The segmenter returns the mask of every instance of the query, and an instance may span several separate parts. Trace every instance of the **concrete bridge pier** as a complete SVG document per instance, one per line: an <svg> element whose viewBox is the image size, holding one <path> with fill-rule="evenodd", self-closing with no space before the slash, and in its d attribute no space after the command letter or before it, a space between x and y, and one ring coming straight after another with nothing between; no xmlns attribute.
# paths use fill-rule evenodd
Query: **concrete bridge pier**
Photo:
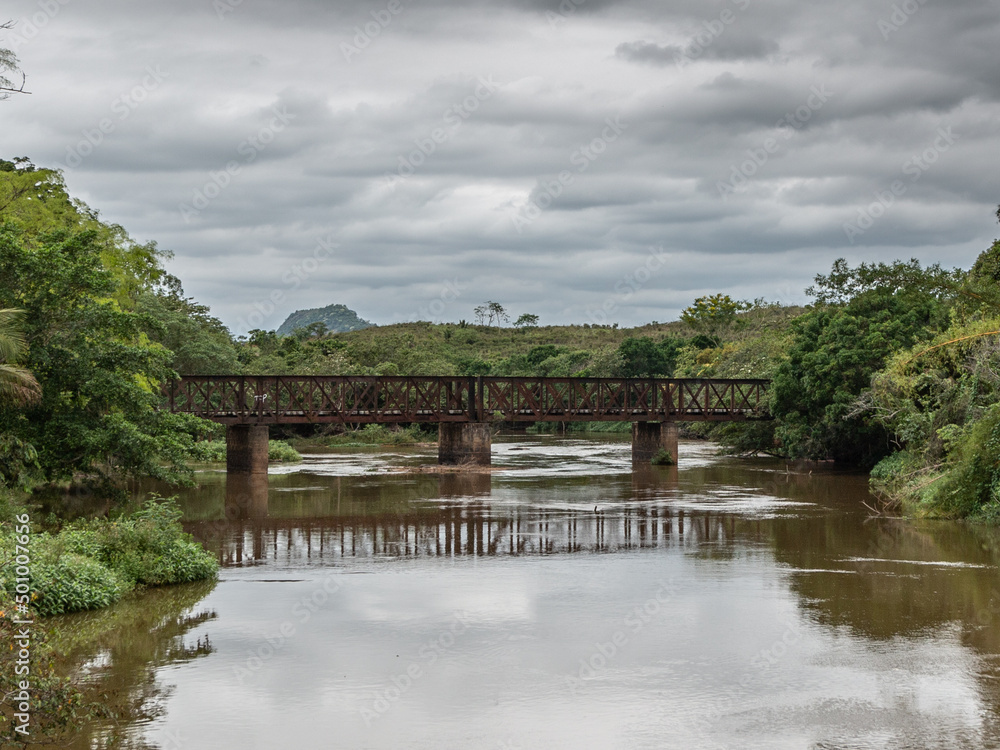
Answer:
<svg viewBox="0 0 1000 750"><path fill-rule="evenodd" d="M226 452L227 474L267 475L268 467L268 440L269 434L267 425L236 424L226 426Z"/></svg>
<svg viewBox="0 0 1000 750"><path fill-rule="evenodd" d="M632 427L632 463L649 463L661 450L665 450L673 459L675 466L678 458L678 426L676 422L633 422Z"/></svg>
<svg viewBox="0 0 1000 750"><path fill-rule="evenodd" d="M471 464L481 466L491 466L491 431L489 423L481 422L458 423L454 422L440 422L439 427L438 465L447 465Z"/></svg>

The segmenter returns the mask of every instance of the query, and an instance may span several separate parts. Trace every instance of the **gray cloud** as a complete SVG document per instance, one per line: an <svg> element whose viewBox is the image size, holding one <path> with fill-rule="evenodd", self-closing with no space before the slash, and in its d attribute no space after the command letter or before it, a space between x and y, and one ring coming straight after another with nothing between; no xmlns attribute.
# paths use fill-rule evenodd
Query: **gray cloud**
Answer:
<svg viewBox="0 0 1000 750"><path fill-rule="evenodd" d="M486 298L541 315L543 323L586 321L654 246L669 255L669 267L615 307L614 320L625 325L672 318L697 295L719 291L802 302L802 290L837 257L886 260L914 256L948 265L967 265L992 241L1000 184L994 165L1000 117L994 52L1000 9L974 0L917 6L909 15L858 0L826 6L747 0L663 3L645 0L517 2L341 2L232 0L223 14L211 2L131 3L116 0L64 4L27 38L41 5L17 0L7 13L20 24L0 42L16 47L34 94L0 104L4 157L27 154L43 166L63 165L71 190L142 240L153 239L176 254L170 269L237 332L256 304L277 289L285 296L265 323L274 328L294 309L344 302L375 323L409 319L438 296L443 283L457 280L463 291L442 316L457 321ZM857 237L844 231L898 179L906 191ZM321 240L339 243L329 259L305 277L295 273ZM942 127L956 136L946 150L932 151ZM105 118L114 126L96 145L90 136ZM609 118L624 125L614 140L603 139ZM179 207L196 202L199 191L209 199L191 216ZM512 218L545 203L523 227Z"/></svg>

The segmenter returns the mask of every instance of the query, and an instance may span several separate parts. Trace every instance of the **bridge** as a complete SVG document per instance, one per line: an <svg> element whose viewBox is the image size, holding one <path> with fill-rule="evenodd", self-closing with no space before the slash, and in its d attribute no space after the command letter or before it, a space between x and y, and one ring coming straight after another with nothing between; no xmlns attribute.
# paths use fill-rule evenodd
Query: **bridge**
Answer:
<svg viewBox="0 0 1000 750"><path fill-rule="evenodd" d="M648 462L662 450L677 460L677 423L688 421L739 421L767 419L766 394L769 381L760 379L670 379L428 376L184 376L165 385L164 394L170 412L191 413L227 426L227 471L234 473L266 473L268 424L339 424L346 425L418 423L439 425L438 463L490 465L492 426L498 423L521 423L591 421L632 421L632 461Z"/></svg>

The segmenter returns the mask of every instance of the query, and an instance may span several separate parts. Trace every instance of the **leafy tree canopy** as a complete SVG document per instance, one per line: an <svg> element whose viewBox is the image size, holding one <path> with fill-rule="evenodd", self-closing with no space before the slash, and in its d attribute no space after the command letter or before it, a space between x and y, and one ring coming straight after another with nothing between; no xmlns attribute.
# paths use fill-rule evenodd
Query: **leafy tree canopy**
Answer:
<svg viewBox="0 0 1000 750"><path fill-rule="evenodd" d="M734 300L727 294L716 294L697 298L692 305L682 311L681 317L682 321L698 332L714 338L727 329L735 322L738 313L749 308L750 304L746 302Z"/></svg>
<svg viewBox="0 0 1000 750"><path fill-rule="evenodd" d="M777 435L788 455L818 459L833 458L840 461L870 465L890 451L889 437L885 427L866 417L852 415L854 403L860 394L870 386L872 377L893 353L909 346L927 334L944 313L941 303L934 296L912 297L907 289L895 293L876 288L857 294L844 305L819 307L792 322L795 336L786 360L778 369L772 388L772 413L779 421Z"/></svg>
<svg viewBox="0 0 1000 750"><path fill-rule="evenodd" d="M683 340L675 338L668 338L658 343L648 337L632 337L624 339L617 349L621 359L621 374L625 377L668 377L673 375L679 352L683 345Z"/></svg>

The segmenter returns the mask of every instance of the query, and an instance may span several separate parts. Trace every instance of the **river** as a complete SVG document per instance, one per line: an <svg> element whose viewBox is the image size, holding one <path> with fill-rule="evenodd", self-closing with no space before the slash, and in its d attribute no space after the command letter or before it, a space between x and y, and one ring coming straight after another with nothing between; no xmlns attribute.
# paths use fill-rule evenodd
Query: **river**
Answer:
<svg viewBox="0 0 1000 750"><path fill-rule="evenodd" d="M98 747L120 737L165 750L284 748L477 748L685 748L1000 748L1000 588L997 532L961 524L870 517L866 477L816 465L719 457L711 444L682 441L680 467L630 467L629 442L613 437L520 436L494 442L494 472L433 474L434 448L340 449L271 470L267 483L226 489L224 472L200 472L198 489L181 492L186 528L220 558L219 582L157 590L100 612L59 618L57 646L133 717L123 728L99 727L79 745Z"/></svg>

